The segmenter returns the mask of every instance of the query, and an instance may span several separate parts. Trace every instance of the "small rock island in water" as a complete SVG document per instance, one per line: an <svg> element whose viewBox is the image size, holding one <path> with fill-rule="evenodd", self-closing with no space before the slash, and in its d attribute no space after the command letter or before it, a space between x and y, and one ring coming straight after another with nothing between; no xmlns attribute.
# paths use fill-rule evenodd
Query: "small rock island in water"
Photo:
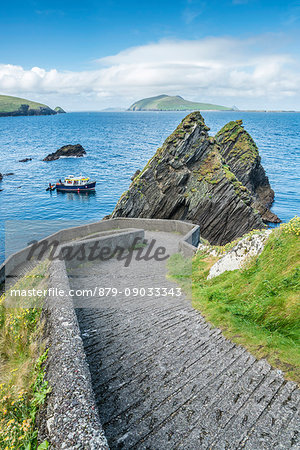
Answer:
<svg viewBox="0 0 300 450"><path fill-rule="evenodd" d="M60 107L58 106L54 108L54 111L58 114L64 114L67 112L65 111Z"/></svg>
<svg viewBox="0 0 300 450"><path fill-rule="evenodd" d="M55 152L50 154L42 160L45 161L51 161L59 159L62 157L83 157L86 153L85 149L79 144L75 144L77 145L66 145L62 147Z"/></svg>
<svg viewBox="0 0 300 450"><path fill-rule="evenodd" d="M208 135L209 128L205 124L200 112L193 112L184 118L175 131L170 135L141 172L134 179L127 192L123 194L110 217L137 217L188 220L200 225L202 237L209 240L211 244L224 244L254 229L265 229L267 222L280 222L279 218L269 210L274 198L274 192L271 188L261 162L257 147L251 136L244 130L241 120L230 122L221 129L215 137Z"/></svg>

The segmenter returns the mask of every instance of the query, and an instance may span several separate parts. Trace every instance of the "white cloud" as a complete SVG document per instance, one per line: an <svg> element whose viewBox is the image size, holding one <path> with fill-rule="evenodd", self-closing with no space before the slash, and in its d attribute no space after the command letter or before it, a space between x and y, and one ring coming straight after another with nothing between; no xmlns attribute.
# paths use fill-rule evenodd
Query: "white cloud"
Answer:
<svg viewBox="0 0 300 450"><path fill-rule="evenodd" d="M277 100L283 108L284 100L294 97L295 109L299 103L300 90L299 63L288 53L271 53L261 37L244 40L229 38L211 38L194 41L176 41L166 40L127 49L117 54L96 60L97 70L61 72L55 69L47 70L37 67L27 70L20 66L0 64L0 92L15 95L29 95L59 102L64 106L79 109L86 105L85 109L95 109L112 105L127 106L133 101L146 96L157 95L162 93L182 95L194 100L215 102L230 105L234 103L242 107L250 107L256 99L258 107L262 104L275 106Z"/></svg>

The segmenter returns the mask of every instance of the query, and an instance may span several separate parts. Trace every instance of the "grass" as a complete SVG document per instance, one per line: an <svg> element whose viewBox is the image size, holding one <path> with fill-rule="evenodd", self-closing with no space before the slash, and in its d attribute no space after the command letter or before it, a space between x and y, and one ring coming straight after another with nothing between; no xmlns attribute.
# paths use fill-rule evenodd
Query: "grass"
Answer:
<svg viewBox="0 0 300 450"><path fill-rule="evenodd" d="M180 110L184 111L193 110L231 110L231 108L226 107L212 104L195 102L188 101L179 96L158 95L160 96L147 98L140 100L136 102L130 106L129 110L152 110L165 111Z"/></svg>
<svg viewBox="0 0 300 450"><path fill-rule="evenodd" d="M17 97L2 95L0 95L0 113L8 113L16 111L20 108L21 105L25 104L29 105L29 110L32 109L39 109L40 107L45 108L49 108L46 105L21 98Z"/></svg>
<svg viewBox="0 0 300 450"><path fill-rule="evenodd" d="M211 280L206 280L210 268L218 258L210 256L205 253L198 253L193 259L191 272L186 271L188 263L180 254L170 258L169 265L169 275L182 285L183 289L189 278L193 279L191 293L193 306L201 312L213 325L222 329L225 335L233 341L244 346L258 358L266 358L272 366L281 369L285 374L286 378L293 380L300 384L300 239L300 218L294 218L290 223L284 224L272 233L261 255L251 260L244 269L225 273Z"/></svg>
<svg viewBox="0 0 300 450"><path fill-rule="evenodd" d="M49 391L48 383L44 379L45 366L44 362L47 356L47 352L42 338L43 330L43 323L41 319L41 298L14 297L14 302L8 306L9 294L5 293L0 300L0 439L0 448L5 450L12 449L40 449L47 448L49 444L45 441L39 446L37 442L38 434L36 423L37 414ZM15 285L13 289L25 290L35 288L44 290L47 286L47 279L46 275L47 263L43 262ZM36 307L26 305L26 300L38 301Z"/></svg>

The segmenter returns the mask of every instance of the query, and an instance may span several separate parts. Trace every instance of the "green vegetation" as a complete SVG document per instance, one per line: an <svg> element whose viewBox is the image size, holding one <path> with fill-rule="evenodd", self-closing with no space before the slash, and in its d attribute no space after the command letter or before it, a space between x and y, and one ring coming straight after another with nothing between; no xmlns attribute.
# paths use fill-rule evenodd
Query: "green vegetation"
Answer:
<svg viewBox="0 0 300 450"><path fill-rule="evenodd" d="M67 113L60 107L58 106L54 108L54 111L59 114L63 113Z"/></svg>
<svg viewBox="0 0 300 450"><path fill-rule="evenodd" d="M221 129L216 135L216 137L223 135L225 140L228 139L228 140L232 138L232 136L234 136L234 140L242 130L243 132L242 122L243 124L242 120L237 120L235 121L231 121L224 125Z"/></svg>
<svg viewBox="0 0 300 450"><path fill-rule="evenodd" d="M251 205L251 198L250 194L248 190L236 177L231 171L228 165L224 164L222 157L217 150L212 150L214 151L210 152L203 162L198 170L194 172L197 176L197 180L200 182L204 181L212 185L217 184L225 177L232 185L236 193L247 205Z"/></svg>
<svg viewBox="0 0 300 450"><path fill-rule="evenodd" d="M28 105L29 107L28 111L34 110L38 110L41 108L46 108L50 109L48 106L43 104L12 96L0 95L0 113L11 113L19 110L22 105Z"/></svg>
<svg viewBox="0 0 300 450"><path fill-rule="evenodd" d="M252 259L242 270L226 272L215 278L207 280L210 267L217 261L219 257L213 257L206 253L200 252L194 257L191 272L186 269L190 263L180 256L176 255L170 259L169 266L170 275L184 286L192 278L192 294L193 306L201 312L213 325L221 328L226 336L233 341L246 347L258 358L266 358L272 366L279 368L285 372L286 377L300 383L300 251L300 218L294 218L287 224L282 225L272 233L261 255Z"/></svg>
<svg viewBox="0 0 300 450"><path fill-rule="evenodd" d="M221 156L217 151L212 151L201 164L200 168L197 172L198 177L198 181L205 181L211 184L216 184L221 181L223 176Z"/></svg>
<svg viewBox="0 0 300 450"><path fill-rule="evenodd" d="M236 195L238 195L245 203L245 204L249 205L252 203L251 199L251 195L247 188L241 183L231 171L228 166L229 165L223 164L222 167L225 175L227 179L232 185L235 191Z"/></svg>
<svg viewBox="0 0 300 450"><path fill-rule="evenodd" d="M7 292L0 299L0 427L0 448L7 450L14 449L23 449L28 450L37 448L42 449L48 447L48 443L44 442L38 446L37 439L36 416L40 407L44 402L49 389L48 383L44 379L45 366L44 362L47 356L47 351L42 337L43 331L43 322L41 318L41 306L42 298L27 297L19 296L13 297L13 304ZM12 289L26 290L31 289L47 289L47 279L46 275L47 263L43 262L29 274L21 279Z"/></svg>
<svg viewBox="0 0 300 450"><path fill-rule="evenodd" d="M242 120L238 120L236 121L232 121L228 123L217 133L216 138L218 141L231 146L230 150L227 154L227 158L232 158L235 160L239 160L242 164L247 165L254 162L259 155L258 149L254 141L250 135L246 132L242 126Z"/></svg>
<svg viewBox="0 0 300 450"><path fill-rule="evenodd" d="M233 110L227 107L212 104L195 102L188 101L179 96L158 95L160 96L147 98L140 100L136 102L130 106L129 110L134 111L172 111L176 110L180 111L199 110Z"/></svg>

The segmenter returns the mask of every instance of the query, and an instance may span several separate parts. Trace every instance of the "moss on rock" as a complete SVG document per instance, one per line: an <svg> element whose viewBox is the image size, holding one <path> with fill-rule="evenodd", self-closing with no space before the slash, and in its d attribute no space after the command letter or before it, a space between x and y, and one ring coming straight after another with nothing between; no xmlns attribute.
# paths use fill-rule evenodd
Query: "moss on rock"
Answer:
<svg viewBox="0 0 300 450"><path fill-rule="evenodd" d="M188 220L198 223L201 227L201 234L215 244L225 243L255 228L265 228L261 215L254 210L254 199L252 192L247 183L251 181L250 171L258 165L260 171L264 172L259 163L259 156L255 143L242 126L242 121L233 121L224 126L216 137L209 136L207 132L209 128L205 125L203 118L199 112L193 112L184 118L174 131L148 162L140 174L135 177L129 188L128 195L123 196L113 212L111 217L140 217ZM249 152L248 166L244 166L242 156L245 160ZM244 176L244 181L239 175Z"/></svg>
<svg viewBox="0 0 300 450"><path fill-rule="evenodd" d="M217 141L222 143L225 148L226 155L228 159L232 158L239 159L241 163L245 165L253 163L259 156L257 147L254 141L250 135L244 129L242 125L242 120L238 120L236 121L232 121L227 124L217 133L216 137Z"/></svg>
<svg viewBox="0 0 300 450"><path fill-rule="evenodd" d="M205 158L200 167L196 172L197 173L198 181L204 181L212 184L216 184L221 180L223 175L222 170L222 163L220 154L215 150L214 150Z"/></svg>

